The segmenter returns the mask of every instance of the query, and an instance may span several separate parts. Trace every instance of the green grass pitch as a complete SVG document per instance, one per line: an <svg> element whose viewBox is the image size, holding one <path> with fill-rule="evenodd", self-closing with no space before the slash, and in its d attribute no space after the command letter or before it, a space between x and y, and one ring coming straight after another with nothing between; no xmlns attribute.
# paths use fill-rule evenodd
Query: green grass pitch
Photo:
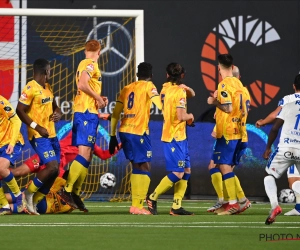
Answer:
<svg viewBox="0 0 300 250"><path fill-rule="evenodd" d="M184 209L195 212L195 216L169 216L171 200L158 200L158 216L129 215L130 202L86 202L90 213L84 213L76 211L70 214L32 216L24 214L20 215L0 216L1 235L0 242L1 249L20 249L24 250L63 249L77 250L108 249L122 249L154 250L158 249L167 250L185 249L190 250L208 250L213 249L228 250L241 250L278 249L283 250L296 249L300 243L300 216L278 216L275 223L268 226L264 224L271 206L267 203L254 203L250 209L239 215L221 216L206 212L207 208L214 204L210 201L183 201ZM282 204L283 214L293 208L294 204Z"/></svg>

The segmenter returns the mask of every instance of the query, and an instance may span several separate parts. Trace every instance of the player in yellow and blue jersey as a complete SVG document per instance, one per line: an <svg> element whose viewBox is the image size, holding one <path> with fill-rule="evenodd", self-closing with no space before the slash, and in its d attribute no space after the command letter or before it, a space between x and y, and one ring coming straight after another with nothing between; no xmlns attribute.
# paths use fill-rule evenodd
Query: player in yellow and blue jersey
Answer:
<svg viewBox="0 0 300 250"><path fill-rule="evenodd" d="M111 118L111 138L109 146L110 152L114 152L116 147L118 147L118 142L116 138L116 128L122 111L124 112L119 130L119 135L121 140L124 153L126 157L132 163L132 173L130 177L132 200L132 205L129 212L132 214L151 215L151 213L144 208L143 205L144 200L147 194L150 182L150 164L152 156L152 150L148 125L150 117L150 109L153 102L159 110L162 108L162 104L159 95L155 86L152 82L152 65L148 63L144 62L138 65L138 71L137 73L138 81L132 83L124 87L121 91Z"/></svg>
<svg viewBox="0 0 300 250"><path fill-rule="evenodd" d="M70 167L70 172L64 188L58 192L62 199L70 205L75 208L84 206L79 196L83 182L88 172L88 168L92 159L93 152L97 134L97 128L99 123L98 114L98 109L104 108L108 103L107 97L101 97L102 84L101 73L99 69L97 61L100 55L101 46L98 40L88 40L85 45L85 54L86 58L80 62L77 69L76 76L76 82L78 90L75 98L73 107L74 111L73 124L72 133L73 131L72 145L77 146L79 151L79 152Z"/></svg>
<svg viewBox="0 0 300 250"><path fill-rule="evenodd" d="M223 54L218 56L219 67L219 71L222 77L222 81L218 85L217 98L213 97L208 98L207 102L216 106L216 136L217 140L215 145L213 158L214 162L220 170L222 174L224 183L229 197L229 202L224 211L218 213L218 215L233 214L238 212L240 208L239 204L237 202L237 196L235 178L232 168L236 163L237 151L240 149L242 136L242 127L243 109L244 107L242 98L244 91L243 86L239 79L233 76L232 70L233 62L232 56L228 54Z"/></svg>
<svg viewBox="0 0 300 250"><path fill-rule="evenodd" d="M20 118L28 127L28 138L31 145L35 151L39 156L41 163L46 165L46 168L39 172L25 191L26 207L27 212L31 214L38 214L36 211L36 206L41 199L48 193L55 179L58 175L58 169L60 158L60 146L56 134L54 122L57 122L61 117L61 112L55 101L53 93L48 81L50 77L50 63L44 59L37 59L33 65L33 80L27 83L23 90L17 106L17 112Z"/></svg>
<svg viewBox="0 0 300 250"><path fill-rule="evenodd" d="M171 63L166 67L167 77L167 82L163 84L163 88L160 94L163 104L163 114L164 120L161 141L162 139L166 163L166 169L170 173L163 178L160 183L152 193L146 197L149 211L154 215L157 215L157 200L159 196L174 186L174 195L172 207L170 211L170 215L193 215L193 213L185 210L181 205L183 197L187 187L187 183L191 173L190 157L188 150L188 144L186 136L186 124L192 125L194 120L194 115L186 112L186 105L187 91L194 96L194 91L186 86L182 87L180 86L184 72L183 67L177 63Z"/></svg>
<svg viewBox="0 0 300 250"><path fill-rule="evenodd" d="M18 212L21 212L23 209L23 202L21 193L14 176L9 169L10 164L14 164L17 158L21 152L24 144L23 138L20 132L21 125L21 121L17 115L16 115L15 111L7 99L0 95L0 175L9 188L16 198L16 204ZM9 204L6 198L0 180L0 215L11 214Z"/></svg>

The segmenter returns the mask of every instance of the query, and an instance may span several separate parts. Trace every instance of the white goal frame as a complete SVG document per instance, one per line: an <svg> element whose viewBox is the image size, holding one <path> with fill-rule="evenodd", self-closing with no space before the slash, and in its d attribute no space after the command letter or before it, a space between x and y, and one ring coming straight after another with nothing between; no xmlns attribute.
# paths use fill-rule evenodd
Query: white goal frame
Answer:
<svg viewBox="0 0 300 250"><path fill-rule="evenodd" d="M130 10L108 9L104 10L98 9L50 9L20 8L0 8L0 16L57 16L68 17L66 16L75 17L131 17L135 18L135 43L136 61L136 65L144 61L144 10ZM22 75L26 74L25 70L22 70ZM23 80L22 82L22 88L24 85Z"/></svg>

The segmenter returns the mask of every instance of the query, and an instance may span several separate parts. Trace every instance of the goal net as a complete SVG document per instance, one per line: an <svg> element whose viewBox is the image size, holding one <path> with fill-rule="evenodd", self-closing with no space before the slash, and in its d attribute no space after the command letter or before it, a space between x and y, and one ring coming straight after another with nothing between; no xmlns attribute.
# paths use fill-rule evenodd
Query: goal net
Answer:
<svg viewBox="0 0 300 250"><path fill-rule="evenodd" d="M60 140L72 129L72 109L74 93L76 93L75 72L80 61L85 58L84 49L85 42L90 39L98 39L101 44L101 54L98 62L102 75L102 95L108 96L110 103L102 112L107 113L112 113L117 95L124 86L135 80L136 72L136 65L144 60L143 42L143 10L97 10L29 9L0 8L0 26L1 30L0 41L0 94L5 96L16 107L20 92L33 75L32 63L38 58L44 58L50 61L51 69L51 77L50 82L57 102L63 112L62 121L57 124L57 135ZM82 190L84 198L88 198L92 195L96 198L112 198L116 200L130 198L129 176L131 171L131 167L124 158L122 153L108 160L104 161L94 156ZM103 149L108 149L110 121L101 121L98 132L97 144ZM114 189L108 190L101 188L99 182L100 176L108 171L116 175L117 183ZM26 129L22 128L26 143L21 159L15 164L16 168L34 153L28 142ZM28 183L32 175L18 179L22 187Z"/></svg>

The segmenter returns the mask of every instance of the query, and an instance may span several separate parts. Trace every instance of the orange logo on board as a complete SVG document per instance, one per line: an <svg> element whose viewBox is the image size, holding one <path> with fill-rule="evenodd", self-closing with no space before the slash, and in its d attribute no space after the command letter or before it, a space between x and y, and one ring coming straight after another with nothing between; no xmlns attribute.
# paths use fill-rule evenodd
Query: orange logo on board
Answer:
<svg viewBox="0 0 300 250"><path fill-rule="evenodd" d="M217 89L217 85L221 80L218 70L217 56L220 54L231 54L230 50L238 43L249 42L255 45L256 47L261 46L265 46L266 44L280 40L280 37L276 30L266 21L250 16L235 16L223 21L215 27L213 29L208 35L202 48L201 54L200 69L205 86L212 96L213 92ZM247 86L248 89L251 96L251 106L256 107L267 104L276 96L280 89L278 86L259 80L255 80ZM245 51L245 60L247 60L247 51Z"/></svg>

